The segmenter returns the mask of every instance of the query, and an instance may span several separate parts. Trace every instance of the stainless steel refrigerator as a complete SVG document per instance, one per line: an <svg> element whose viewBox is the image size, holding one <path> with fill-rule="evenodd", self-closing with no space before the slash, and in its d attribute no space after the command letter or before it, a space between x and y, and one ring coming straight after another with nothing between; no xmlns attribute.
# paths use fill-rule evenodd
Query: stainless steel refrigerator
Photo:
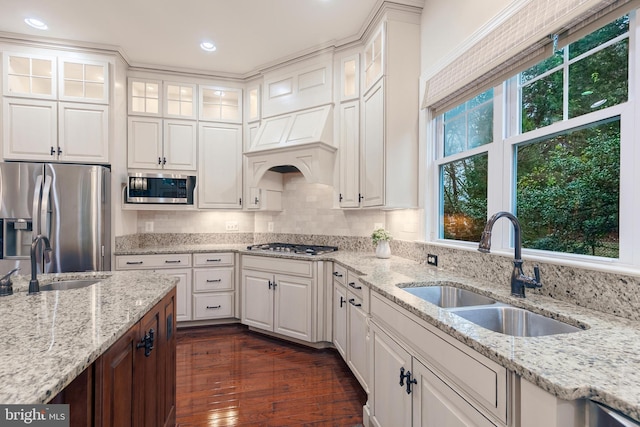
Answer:
<svg viewBox="0 0 640 427"><path fill-rule="evenodd" d="M0 162L0 274L16 267L21 267L20 274L30 275L30 258L31 242L36 235L41 234L49 238L52 250L50 262L43 265L42 253L38 251L38 272L52 273L61 272L104 271L111 269L110 188L110 170L102 166L44 163Z"/></svg>

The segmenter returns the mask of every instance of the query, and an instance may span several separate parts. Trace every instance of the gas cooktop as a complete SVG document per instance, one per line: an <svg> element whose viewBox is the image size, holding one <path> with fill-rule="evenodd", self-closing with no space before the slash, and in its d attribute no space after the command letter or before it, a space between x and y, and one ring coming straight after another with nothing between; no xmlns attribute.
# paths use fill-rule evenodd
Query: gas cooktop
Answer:
<svg viewBox="0 0 640 427"><path fill-rule="evenodd" d="M247 246L247 250L264 251L274 252L289 253L312 255L317 255L337 251L339 247L332 246L310 245L283 243L268 243L264 244L256 244Z"/></svg>

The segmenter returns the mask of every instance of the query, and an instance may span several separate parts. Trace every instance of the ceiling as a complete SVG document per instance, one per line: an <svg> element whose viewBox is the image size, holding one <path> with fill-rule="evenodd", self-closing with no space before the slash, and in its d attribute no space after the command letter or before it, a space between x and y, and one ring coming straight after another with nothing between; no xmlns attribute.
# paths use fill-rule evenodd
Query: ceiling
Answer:
<svg viewBox="0 0 640 427"><path fill-rule="evenodd" d="M154 68L195 71L229 76L248 76L266 66L319 48L346 43L360 38L373 13L378 9L383 0L56 0L0 0L0 32L23 34L33 37L44 37L117 47L131 66L150 66ZM30 16L46 23L50 29L43 31L30 28L23 21ZM217 47L216 52L204 52L198 45L204 40L211 40ZM424 0L393 0L397 3L422 6Z"/></svg>

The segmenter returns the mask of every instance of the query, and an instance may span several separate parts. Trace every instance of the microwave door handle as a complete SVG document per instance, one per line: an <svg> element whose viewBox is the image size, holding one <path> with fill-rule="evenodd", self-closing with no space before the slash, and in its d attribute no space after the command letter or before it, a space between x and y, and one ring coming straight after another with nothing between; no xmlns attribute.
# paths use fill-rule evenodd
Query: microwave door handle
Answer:
<svg viewBox="0 0 640 427"><path fill-rule="evenodd" d="M42 175L37 175L36 179L33 197L32 223L32 241L40 232L40 221L39 217L40 207L40 196L42 189Z"/></svg>
<svg viewBox="0 0 640 427"><path fill-rule="evenodd" d="M47 221L48 217L49 203L49 199L50 191L52 183L52 176L46 176L44 186L41 205L40 218L41 225L40 226L40 233L48 237Z"/></svg>

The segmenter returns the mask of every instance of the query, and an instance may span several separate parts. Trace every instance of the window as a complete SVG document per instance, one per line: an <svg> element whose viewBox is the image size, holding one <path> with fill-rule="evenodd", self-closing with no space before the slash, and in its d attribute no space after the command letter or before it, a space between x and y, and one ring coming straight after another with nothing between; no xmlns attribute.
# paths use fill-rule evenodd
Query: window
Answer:
<svg viewBox="0 0 640 427"><path fill-rule="evenodd" d="M640 156L636 153L640 138L634 130L635 122L632 88L640 86L631 84L630 61L639 54L630 48L639 45L633 39L637 25L634 12L617 19L560 49L547 58L500 85L453 108L435 119L435 152L433 178L436 183L438 202L428 227L439 240L478 242L488 216L501 210L514 212L521 221L523 249L555 257L569 257L576 260L588 255L589 260L614 260L623 264L640 263L640 253L634 253L633 243L640 235L632 223L640 202L632 182L640 176L635 170L640 164ZM511 248L511 226L494 228L494 248Z"/></svg>
<svg viewBox="0 0 640 427"><path fill-rule="evenodd" d="M493 88L483 93L445 113L438 119L442 129L440 150L441 154L439 163L440 173L440 230L439 234L440 238L467 241L478 241L487 217L487 187L488 155L483 147L493 141Z"/></svg>

